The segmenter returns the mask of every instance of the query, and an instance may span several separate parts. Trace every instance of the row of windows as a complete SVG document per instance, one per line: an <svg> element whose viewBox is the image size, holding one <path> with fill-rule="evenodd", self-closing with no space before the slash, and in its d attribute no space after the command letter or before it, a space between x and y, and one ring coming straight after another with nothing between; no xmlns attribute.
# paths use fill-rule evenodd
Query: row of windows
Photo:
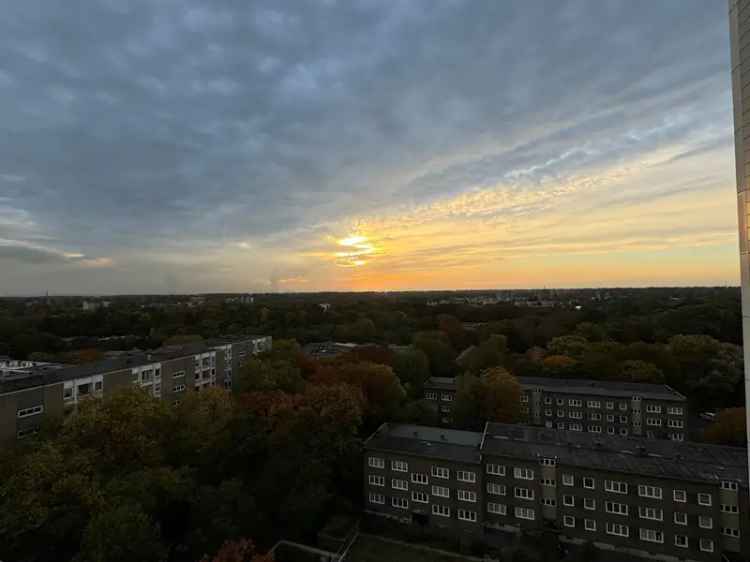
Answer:
<svg viewBox="0 0 750 562"><path fill-rule="evenodd" d="M442 401L449 402L453 402L456 394L450 393L442 393L440 397ZM429 400L438 400L438 393L433 391L425 391L425 398Z"/></svg>
<svg viewBox="0 0 750 562"><path fill-rule="evenodd" d="M44 405L37 405L32 407L17 409L17 418L24 418L36 415L42 414L44 411Z"/></svg>
<svg viewBox="0 0 750 562"><path fill-rule="evenodd" d="M654 499L663 499L663 492L661 487L646 485L638 485L637 492L639 497ZM611 480L604 480L604 488L606 492L621 494L629 494L629 486L627 482ZM712 506L712 496L708 493L697 493L697 504L703 506ZM685 490L673 489L673 501L681 503L687 503L687 493ZM582 487L586 489L596 489L596 479L589 477L583 477L581 480ZM565 486L575 486L575 476L570 473L563 473L562 478L562 484ZM726 489L737 490L737 483L728 481L722 483L722 487L726 486Z"/></svg>
<svg viewBox="0 0 750 562"><path fill-rule="evenodd" d="M639 528L639 539L646 542L660 543L664 543L664 535L662 531L646 528ZM606 523L605 528L607 534L624 537L630 537L630 530L629 526L622 524L610 523ZM699 542L700 550L706 552L713 552L714 544L711 539L701 538ZM674 535L674 542L675 546L686 548L688 547L688 537L684 535ZM584 530L594 532L597 530L597 521L593 519L584 519ZM563 526L569 528L576 528L576 517L566 515L563 518ZM738 535L729 535L732 536L739 536L738 530L734 529L729 529L729 531L737 531Z"/></svg>

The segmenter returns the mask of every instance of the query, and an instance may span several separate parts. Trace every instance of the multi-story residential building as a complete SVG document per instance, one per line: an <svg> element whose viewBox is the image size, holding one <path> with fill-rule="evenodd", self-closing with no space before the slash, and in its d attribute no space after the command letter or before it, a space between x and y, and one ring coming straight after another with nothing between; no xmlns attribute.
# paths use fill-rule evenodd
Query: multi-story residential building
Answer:
<svg viewBox="0 0 750 562"><path fill-rule="evenodd" d="M522 386L521 412L528 423L563 430L622 436L635 435L650 438L666 438L677 441L683 441L687 433L687 400L684 396L667 385L579 379L564 379L533 377L517 377ZM451 410L456 392L456 379L432 377L424 384L424 395L439 412L441 423L448 424L451 420Z"/></svg>
<svg viewBox="0 0 750 562"><path fill-rule="evenodd" d="M62 365L54 363L25 360L16 360L6 356L0 356L0 378L15 377L30 374L32 369L38 369L42 368L47 369L54 369L62 367Z"/></svg>
<svg viewBox="0 0 750 562"><path fill-rule="evenodd" d="M409 523L417 523L440 533L454 533L456 537L495 543L499 534L516 533L537 529L556 529L562 541L581 544L589 540L599 547L631 555L695 561L750 560L747 460L745 450L737 448L562 431L526 426L488 423L482 433L386 423L365 442L364 467L365 471L364 494L367 513Z"/></svg>
<svg viewBox="0 0 750 562"><path fill-rule="evenodd" d="M45 416L62 416L74 412L81 401L105 396L124 386L137 384L155 397L177 404L188 391L197 391L210 386L232 387L232 375L247 357L271 349L272 341L269 336L244 336L191 345L166 347L150 352L126 353L112 358L80 365L52 369L45 366L32 368L20 375L0 378L0 442L23 437L38 431Z"/></svg>
<svg viewBox="0 0 750 562"><path fill-rule="evenodd" d="M750 184L748 180L750 169L750 89L748 85L750 78L750 51L748 47L750 43L750 0L729 0L729 11L732 89L734 109L735 147L735 157L737 192L738 220L743 324L746 404L750 402ZM750 408L747 408L748 421L750 421ZM750 434L748 440L748 451L750 455Z"/></svg>

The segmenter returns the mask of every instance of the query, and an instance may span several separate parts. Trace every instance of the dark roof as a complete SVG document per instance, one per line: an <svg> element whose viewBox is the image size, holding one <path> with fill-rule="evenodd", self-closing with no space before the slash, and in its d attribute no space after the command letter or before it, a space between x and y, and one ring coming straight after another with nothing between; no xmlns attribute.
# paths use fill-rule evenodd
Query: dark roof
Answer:
<svg viewBox="0 0 750 562"><path fill-rule="evenodd" d="M523 387L539 387L550 391L599 396L617 396L625 398L630 398L636 394L645 398L664 400L677 400L682 401L687 400L684 396L667 385L659 384L637 383L618 381L603 381L588 379L564 379L540 377L517 377Z"/></svg>
<svg viewBox="0 0 750 562"><path fill-rule="evenodd" d="M189 344L170 346L147 352L127 352L120 355L93 362L53 369L49 369L42 366L28 369L30 375L0 381L0 394L15 391L58 383L68 380L126 370L142 365L188 357L209 351L213 348L206 343L197 342ZM227 343L252 339L257 336L243 336L227 340Z"/></svg>
<svg viewBox="0 0 750 562"><path fill-rule="evenodd" d="M429 377L423 386L426 389L451 390L454 391L458 388L454 377Z"/></svg>
<svg viewBox="0 0 750 562"><path fill-rule="evenodd" d="M482 439L482 433L406 424L387 424L380 427L365 443L367 449L395 452L430 458L447 460L457 462L478 464L482 460L479 449Z"/></svg>
<svg viewBox="0 0 750 562"><path fill-rule="evenodd" d="M723 480L739 481L746 487L748 483L748 468L747 453L746 449L698 443L616 437L507 424L487 423L482 454L534 460L541 458L556 458L560 464L580 467L641 475L710 483L717 483Z"/></svg>

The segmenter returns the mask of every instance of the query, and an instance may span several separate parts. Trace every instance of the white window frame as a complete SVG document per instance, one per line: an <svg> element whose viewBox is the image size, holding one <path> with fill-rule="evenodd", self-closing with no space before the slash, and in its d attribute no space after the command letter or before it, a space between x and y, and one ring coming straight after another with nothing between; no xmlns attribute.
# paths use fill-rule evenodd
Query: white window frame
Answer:
<svg viewBox="0 0 750 562"><path fill-rule="evenodd" d="M713 517L704 515L698 515L698 527L702 529L713 529L714 526Z"/></svg>
<svg viewBox="0 0 750 562"><path fill-rule="evenodd" d="M450 498L450 488L443 486L432 485L431 492L434 497L445 498Z"/></svg>
<svg viewBox="0 0 750 562"><path fill-rule="evenodd" d="M535 520L535 510L531 508L526 507L516 506L514 509L514 516L518 519L531 520Z"/></svg>
<svg viewBox="0 0 750 562"><path fill-rule="evenodd" d="M605 529L606 533L610 535L624 537L629 537L629 526L625 524L606 522Z"/></svg>
<svg viewBox="0 0 750 562"><path fill-rule="evenodd" d="M583 477L583 488L593 490L596 488L595 479L592 477ZM586 482L589 481L588 483Z"/></svg>
<svg viewBox="0 0 750 562"><path fill-rule="evenodd" d="M570 473L563 473L562 478L562 482L563 486L574 486L574 474Z"/></svg>
<svg viewBox="0 0 750 562"><path fill-rule="evenodd" d="M522 499L528 501L533 501L535 498L535 493L533 489L521 487L514 487L514 497L518 499Z"/></svg>
<svg viewBox="0 0 750 562"><path fill-rule="evenodd" d="M391 481L391 488L396 490L407 491L409 490L409 484L408 480L404 479L399 479L393 478Z"/></svg>
<svg viewBox="0 0 750 562"><path fill-rule="evenodd" d="M686 490L677 489L673 489L673 501L675 502L682 503L686 503L687 501L687 494Z"/></svg>
<svg viewBox="0 0 750 562"><path fill-rule="evenodd" d="M42 414L44 413L44 404L32 406L31 407L21 408L17 410L17 418L21 419Z"/></svg>
<svg viewBox="0 0 750 562"><path fill-rule="evenodd" d="M486 473L491 475L500 476L505 476L506 472L506 468L505 465L501 465L492 463L488 463L486 466Z"/></svg>
<svg viewBox="0 0 750 562"><path fill-rule="evenodd" d="M487 502L487 512L498 515L507 515L507 504L501 504L493 502Z"/></svg>
<svg viewBox="0 0 750 562"><path fill-rule="evenodd" d="M534 470L530 468L526 467L514 467L514 478L522 480L534 480Z"/></svg>
<svg viewBox="0 0 750 562"><path fill-rule="evenodd" d="M374 486L381 487L385 487L385 477L381 475L374 475L370 474L372 475L368 475L368 481L369 485Z"/></svg>
<svg viewBox="0 0 750 562"><path fill-rule="evenodd" d="M433 515L444 517L450 517L451 513L450 507L445 505L433 503L431 507L431 511Z"/></svg>
<svg viewBox="0 0 750 562"><path fill-rule="evenodd" d="M408 472L408 462L401 460L391 460L391 470L397 472Z"/></svg>
<svg viewBox="0 0 750 562"><path fill-rule="evenodd" d="M594 498L584 498L583 506L585 510L593 511L596 510L596 499Z"/></svg>
<svg viewBox="0 0 750 562"><path fill-rule="evenodd" d="M391 503L392 507L399 509L408 510L409 508L409 502L408 498L401 496L393 496Z"/></svg>
<svg viewBox="0 0 750 562"><path fill-rule="evenodd" d="M698 493L697 496L697 501L698 505L705 506L712 506L712 498L711 494L707 493Z"/></svg>
<svg viewBox="0 0 750 562"><path fill-rule="evenodd" d="M685 512L675 511L673 515L673 520L675 525L687 526L688 522L687 513Z"/></svg>
<svg viewBox="0 0 750 562"><path fill-rule="evenodd" d="M639 528L639 537L641 541L655 543L659 544L663 544L664 540L664 536L663 532L658 530L647 528Z"/></svg>
<svg viewBox="0 0 750 562"><path fill-rule="evenodd" d="M456 480L460 482L471 483L476 483L476 473L472 471L458 470L456 472Z"/></svg>
<svg viewBox="0 0 750 562"><path fill-rule="evenodd" d="M385 502L385 497L383 494L373 493L369 493L368 499L370 503L374 504L383 505Z"/></svg>
<svg viewBox="0 0 750 562"><path fill-rule="evenodd" d="M597 524L596 520L592 519L584 519L584 530L586 531L595 532L597 528Z"/></svg>
<svg viewBox="0 0 750 562"><path fill-rule="evenodd" d="M470 522L477 522L477 515L476 511L467 510L463 509L457 509L457 518L460 520Z"/></svg>
<svg viewBox="0 0 750 562"><path fill-rule="evenodd" d="M423 485L429 485L429 476L425 473L411 473L411 482L416 484Z"/></svg>
<svg viewBox="0 0 750 562"><path fill-rule="evenodd" d="M606 492L618 494L623 495L627 495L629 486L627 482L620 481L614 480L604 480L604 488Z"/></svg>
<svg viewBox="0 0 750 562"><path fill-rule="evenodd" d="M563 515L563 526L569 528L575 528L576 524L574 516L567 515Z"/></svg>
<svg viewBox="0 0 750 562"><path fill-rule="evenodd" d="M431 473L432 477L440 479L446 479L446 480L450 478L450 469L446 467L434 465L431 468Z"/></svg>
<svg viewBox="0 0 750 562"><path fill-rule="evenodd" d="M457 500L469 503L477 503L477 492L469 490L457 489L456 492L456 496Z"/></svg>
<svg viewBox="0 0 750 562"><path fill-rule="evenodd" d="M424 504L429 503L429 495L426 493L418 490L414 490L411 494L411 500L416 503L422 503Z"/></svg>
<svg viewBox="0 0 750 562"><path fill-rule="evenodd" d="M382 457L378 457L370 456L368 459L368 466L372 468L381 469L385 469L385 461Z"/></svg>
<svg viewBox="0 0 750 562"><path fill-rule="evenodd" d="M507 494L507 489L506 485L502 484L498 484L493 482L486 482L486 491L489 495L493 495L504 496Z"/></svg>
<svg viewBox="0 0 750 562"><path fill-rule="evenodd" d="M714 540L702 537L701 537L699 541L699 545L700 551L705 552L714 552Z"/></svg>
<svg viewBox="0 0 750 562"><path fill-rule="evenodd" d="M638 493L639 497L661 500L663 496L661 487L654 486L641 484L638 487Z"/></svg>
<svg viewBox="0 0 750 562"><path fill-rule="evenodd" d="M679 535L675 534L674 537L674 546L682 548L688 548L688 537L685 535Z"/></svg>

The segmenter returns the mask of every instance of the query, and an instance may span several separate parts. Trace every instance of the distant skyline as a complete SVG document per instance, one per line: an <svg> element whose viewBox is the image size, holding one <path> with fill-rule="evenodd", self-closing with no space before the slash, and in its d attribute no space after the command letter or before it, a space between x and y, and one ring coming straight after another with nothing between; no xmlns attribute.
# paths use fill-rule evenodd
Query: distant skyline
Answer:
<svg viewBox="0 0 750 562"><path fill-rule="evenodd" d="M126 3L109 0L57 3L30 0L5 4L0 24L0 295L234 292L463 289L484 288L739 285L727 2L698 0L628 0L519 3L475 0L141 1Z"/></svg>

